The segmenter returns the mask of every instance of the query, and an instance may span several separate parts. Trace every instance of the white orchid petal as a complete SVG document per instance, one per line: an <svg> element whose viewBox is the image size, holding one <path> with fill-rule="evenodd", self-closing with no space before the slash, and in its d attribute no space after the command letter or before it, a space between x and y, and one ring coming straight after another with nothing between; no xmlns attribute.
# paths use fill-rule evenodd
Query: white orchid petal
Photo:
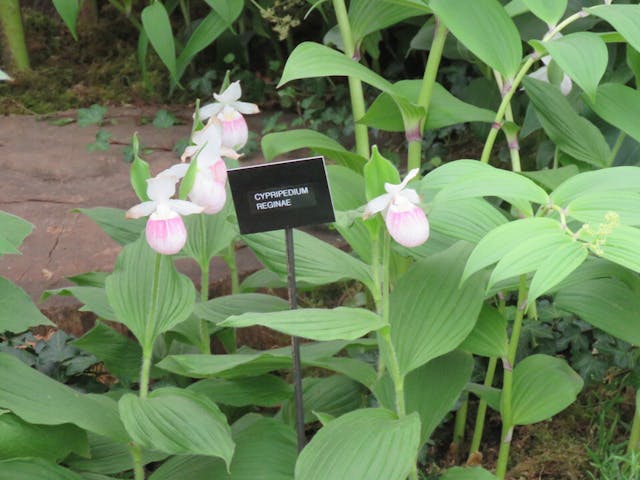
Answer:
<svg viewBox="0 0 640 480"><path fill-rule="evenodd" d="M260 111L257 105L252 103L239 101L235 101L230 105L241 114L256 114L260 112Z"/></svg>
<svg viewBox="0 0 640 480"><path fill-rule="evenodd" d="M189 168L190 164L186 163L181 163L174 165L160 173L165 174L172 175L180 179L185 176Z"/></svg>
<svg viewBox="0 0 640 480"><path fill-rule="evenodd" d="M548 82L548 67L544 66L529 74L528 77L536 79L541 81Z"/></svg>
<svg viewBox="0 0 640 480"><path fill-rule="evenodd" d="M398 192L398 195L403 197L413 204L417 204L416 205L420 203L420 198L415 189L405 189L400 192Z"/></svg>
<svg viewBox="0 0 640 480"><path fill-rule="evenodd" d="M159 202L166 200L173 196L175 192L175 188L178 178L174 175L169 175L165 174L154 177L147 180L147 194L150 199Z"/></svg>
<svg viewBox="0 0 640 480"><path fill-rule="evenodd" d="M392 204L388 210L385 221L388 230L391 236L395 241L404 246L409 248L418 246L425 242L428 238L430 233L429 223L421 207L415 206L409 210L397 210Z"/></svg>
<svg viewBox="0 0 640 480"><path fill-rule="evenodd" d="M135 219L151 215L155 211L157 207L157 202L153 201L146 201L132 207L126 212L125 217L129 219Z"/></svg>
<svg viewBox="0 0 640 480"><path fill-rule="evenodd" d="M223 146L221 149L221 156L232 159L238 159L243 155L238 153L234 150Z"/></svg>
<svg viewBox="0 0 640 480"><path fill-rule="evenodd" d="M222 111L225 105L215 102L217 103L211 103L200 107L200 118L202 122L210 118L215 116Z"/></svg>
<svg viewBox="0 0 640 480"><path fill-rule="evenodd" d="M226 191L224 183L214 181L213 176L209 174L207 175L199 173L196 176L193 187L189 193L190 200L196 204L204 207L203 212L209 214L217 213L223 208L226 201Z"/></svg>
<svg viewBox="0 0 640 480"><path fill-rule="evenodd" d="M551 55L546 55L541 58L541 60L545 66L547 66L551 63L552 59Z"/></svg>
<svg viewBox="0 0 640 480"><path fill-rule="evenodd" d="M373 199L366 204L364 215L365 219L373 215L386 209L389 205L393 196L387 193L379 196Z"/></svg>
<svg viewBox="0 0 640 480"><path fill-rule="evenodd" d="M183 248L186 242L187 234L185 226L181 216L177 215L167 219L162 219L150 218L147 223L145 230L146 239L151 248L157 252L162 254L169 255L177 253Z"/></svg>
<svg viewBox="0 0 640 480"><path fill-rule="evenodd" d="M233 102L239 100L242 94L241 90L240 81L235 81L230 84L227 89L222 92L218 94L213 94L216 101L224 104L229 105Z"/></svg>
<svg viewBox="0 0 640 480"><path fill-rule="evenodd" d="M189 201L183 200L176 200L172 199L167 202L169 207L174 211L182 215L187 215L202 213L205 208L201 206Z"/></svg>
<svg viewBox="0 0 640 480"><path fill-rule="evenodd" d="M409 171L403 180L402 180L400 184L395 184L385 183L384 187L387 192L391 194L395 194L403 190L407 185L410 181L417 176L420 169L416 168Z"/></svg>

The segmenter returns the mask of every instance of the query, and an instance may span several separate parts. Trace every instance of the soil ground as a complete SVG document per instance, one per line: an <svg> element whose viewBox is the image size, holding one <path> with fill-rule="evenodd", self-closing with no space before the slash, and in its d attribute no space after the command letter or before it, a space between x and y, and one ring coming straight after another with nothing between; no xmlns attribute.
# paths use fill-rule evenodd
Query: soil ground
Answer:
<svg viewBox="0 0 640 480"><path fill-rule="evenodd" d="M125 209L139 202L129 183L129 166L123 159L123 145L112 145L107 152L87 152L87 145L94 141L98 126L80 127L76 124L57 126L33 116L0 116L0 168L2 172L2 187L0 191L0 209L19 216L32 223L35 228L22 245L22 256L8 255L0 259L0 274L19 285L37 302L44 290L70 285L66 277L89 271L111 271L121 248L90 219L74 209L103 206ZM190 112L185 109L175 112L179 118L184 118L184 124L162 129L141 122L143 118L153 117L157 109L126 107L109 109L108 117L115 124L102 127L112 133L112 141L128 145L135 130L142 143L154 151L146 156L153 174L179 161L172 149L176 142L190 134ZM66 330L78 334L78 326L74 325L78 304L71 297L52 297L40 306L44 312ZM260 268L260 264L246 248L238 251L239 272L243 275ZM216 259L212 267L212 285L224 281L229 273L225 263ZM181 260L178 267L195 280L199 276L196 265L189 260ZM246 158L243 163L262 162L261 156ZM56 117L75 117L75 112L64 112ZM248 122L260 122L257 117Z"/></svg>

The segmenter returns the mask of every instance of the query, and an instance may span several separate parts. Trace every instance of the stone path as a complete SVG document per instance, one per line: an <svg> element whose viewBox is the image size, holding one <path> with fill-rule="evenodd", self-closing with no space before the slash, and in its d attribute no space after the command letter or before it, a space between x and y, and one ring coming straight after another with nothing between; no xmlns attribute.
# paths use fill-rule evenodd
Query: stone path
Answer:
<svg viewBox="0 0 640 480"><path fill-rule="evenodd" d="M44 290L70 285L66 277L89 271L111 271L120 250L119 246L102 232L89 218L72 210L79 208L105 206L125 209L138 202L129 182L129 166L123 161L122 146L113 144L107 152L88 152L86 146L95 140L97 126L83 128L76 125L56 126L31 116L0 116L0 209L19 216L34 224L34 232L23 242L22 256L8 255L0 258L0 274L21 286L36 302ZM157 109L128 107L110 108L107 117L116 123L102 127L112 133L112 141L129 144L133 131L137 131L143 145L154 148L154 152L145 156L154 174L176 162L176 155L171 151L176 141L190 134L189 111L180 112L186 124L164 129L156 128L150 124L141 125L142 117L153 118ZM40 306L47 315L62 322L65 313L78 307L72 298L53 297ZM257 270L261 266L246 248L238 252L239 270L243 274ZM223 261L214 261L212 284L224 280L229 274ZM196 264L188 260L180 260L179 268L194 279L198 277ZM261 123L254 117L248 120L255 128ZM247 158L248 162L263 161L257 158ZM57 115L75 117L74 112Z"/></svg>

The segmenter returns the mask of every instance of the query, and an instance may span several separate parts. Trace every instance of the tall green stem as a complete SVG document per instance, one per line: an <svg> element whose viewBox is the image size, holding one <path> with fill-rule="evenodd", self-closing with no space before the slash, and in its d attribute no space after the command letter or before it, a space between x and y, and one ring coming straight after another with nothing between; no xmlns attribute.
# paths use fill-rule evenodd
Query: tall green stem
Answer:
<svg viewBox="0 0 640 480"><path fill-rule="evenodd" d="M369 158L369 144L368 129L366 125L360 125L355 123L364 116L366 109L363 91L362 82L358 79L352 77L348 77L352 110L354 122L354 128L357 153L365 158ZM333 5L337 20L344 48L345 55L355 61L355 44L349 20L348 14L344 0L333 0Z"/></svg>
<svg viewBox="0 0 640 480"><path fill-rule="evenodd" d="M29 70L30 66L28 53L26 45L20 9L19 0L2 0L0 3L0 24L5 41L6 47L7 60L16 71L24 71Z"/></svg>
<svg viewBox="0 0 640 480"><path fill-rule="evenodd" d="M470 455L473 455L479 451L484 429L487 407L487 400L481 399L478 404L478 408L476 416L474 431L469 451ZM488 364L484 382L484 386L488 387L492 386L497 364L497 357L491 357Z"/></svg>
<svg viewBox="0 0 640 480"><path fill-rule="evenodd" d="M408 153L408 170L421 167L422 136L424 132L428 115L435 82L443 51L448 31L446 27L440 22L438 17L434 17L436 23L431 47L428 59L426 64L418 100L418 105L425 109L425 115L420 123L417 138L413 138L413 132L407 132L409 142Z"/></svg>
<svg viewBox="0 0 640 480"><path fill-rule="evenodd" d="M503 96L502 101L495 116L493 124L485 143L481 157L482 163L488 163L498 132L501 128L502 121L509 106L514 93L518 89L523 78L537 59L536 55L530 55L521 67L512 82L508 85L508 89L502 92ZM553 28L543 37L542 42L549 41L566 27L575 21L590 15L586 10L582 10L570 16ZM505 90L506 85L502 87Z"/></svg>
<svg viewBox="0 0 640 480"><path fill-rule="evenodd" d="M207 243L207 230L205 214L200 214L198 219L200 228L200 251L201 257L199 262L199 266L201 270L201 277L200 298L201 302L207 302L209 298L209 286L210 260L207 253L208 252ZM200 322L200 328L201 344L199 348L203 354L211 354L209 329L207 320L201 319Z"/></svg>
<svg viewBox="0 0 640 480"><path fill-rule="evenodd" d="M142 450L140 446L136 444L132 444L129 448L132 456L134 468L134 480L144 480L145 478L144 466L142 458Z"/></svg>
<svg viewBox="0 0 640 480"><path fill-rule="evenodd" d="M501 398L501 408L502 426L501 441L496 470L496 475L499 480L504 480L506 473L508 464L509 452L514 428L512 406L513 372L518 345L525 311L527 307L526 302L528 291L526 278L524 275L520 277L520 284L518 294L516 313L510 338L507 357L503 359L504 374L503 375L503 386Z"/></svg>
<svg viewBox="0 0 640 480"><path fill-rule="evenodd" d="M622 131L621 130L617 138L616 142L612 148L610 156L608 160L608 166L613 166L614 161L621 148L623 143L626 138L626 133Z"/></svg>
<svg viewBox="0 0 640 480"><path fill-rule="evenodd" d="M465 394L460 406L456 412L455 418L453 438L453 445L460 445L464 439L467 419L468 415L468 402L469 404L468 394Z"/></svg>
<svg viewBox="0 0 640 480"><path fill-rule="evenodd" d="M505 136L506 136L512 164L512 171L517 172L521 172L521 163L519 151L519 145L517 132L515 132L510 129L505 129ZM502 92L504 88L504 83L500 73L494 70L494 76L500 92ZM514 118L511 106L510 102L505 109L505 117L508 122L514 123Z"/></svg>
<svg viewBox="0 0 640 480"><path fill-rule="evenodd" d="M640 452L640 411L636 408L634 416L631 430L629 439L628 448L627 447L628 452ZM640 395L640 389L636 394L636 395Z"/></svg>

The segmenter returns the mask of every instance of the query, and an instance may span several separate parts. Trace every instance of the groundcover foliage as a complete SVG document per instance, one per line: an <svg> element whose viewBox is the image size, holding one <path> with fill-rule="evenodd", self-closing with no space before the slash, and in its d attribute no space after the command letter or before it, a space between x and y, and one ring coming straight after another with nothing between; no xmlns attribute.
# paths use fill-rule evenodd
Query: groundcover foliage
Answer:
<svg viewBox="0 0 640 480"><path fill-rule="evenodd" d="M348 253L301 231L294 232L298 279L307 289L346 279L358 282L366 293L366 307L309 308L290 312L281 298L248 291L259 286L282 286L286 280L287 260L281 231L242 237L266 267L240 285L235 272L234 243L239 236L232 208L224 201L226 177L221 157L233 158L246 141L241 114L254 113L253 105L240 102L240 85L225 82L213 105L196 110L189 163L152 176L135 143L131 182L142 203L127 211L129 217L151 216L146 224L125 219L124 212L113 209L83 210L124 247L112 274L77 276L74 286L50 294L72 294L100 318L125 324L138 343L100 323L75 344L97 357L119 380L107 394L81 393L48 378L5 352L0 355L0 478L101 479L132 475L138 480L183 478L376 480L419 479L418 459L438 423L455 407L462 426L469 394L480 398L470 455L483 450L482 431L487 406L499 412L502 424L496 469L452 467L442 479L505 479L514 428L549 419L573 402L584 382L562 356L517 354L524 321L536 321L539 305L553 305L555 318L589 323L637 346L640 305L640 170L637 155L638 130L630 107L639 103L640 5L634 4L529 0L351 0L334 0L319 7L335 14L342 49L309 42L300 43L288 58L280 85L309 77L348 76L357 143L353 152L319 132L300 130L267 135L261 145L268 158L305 146L334 161L328 170L339 231L352 248ZM432 39L423 79L391 83L358 59L374 56L384 29L407 19L431 28ZM292 360L288 347L263 351L236 346L235 329L255 325L302 337L301 361L308 375L303 380L304 422L317 431L298 455L296 448L293 390L285 379ZM493 111L458 99L435 81L446 46L457 46L500 91L500 103ZM429 129L477 121L489 126L481 158L454 160L430 171L422 155L422 137ZM0 281L0 329L14 333L47 322L18 288ZM189 56L175 58L174 43L155 29L167 28L166 5L156 0L141 13L144 31L177 83ZM408 147L406 176L369 144L370 128L405 131ZM209 300L207 291L209 262L219 254L229 263L234 277L232 295ZM18 218L1 214L0 253L14 253L31 228ZM538 156L539 170L522 172L519 144L522 139L552 146L550 157ZM199 300L192 282L175 270L174 255L192 257L204 273ZM506 138L511 169L499 168L495 145L501 133ZM484 384L470 382L475 358L488 358ZM630 433L629 450L639 449L640 420L636 417ZM381 93L368 109L363 96L363 83ZM210 335L218 335L227 353L210 354ZM219 7L214 16L233 21L236 12ZM171 199L181 178L178 199Z"/></svg>

